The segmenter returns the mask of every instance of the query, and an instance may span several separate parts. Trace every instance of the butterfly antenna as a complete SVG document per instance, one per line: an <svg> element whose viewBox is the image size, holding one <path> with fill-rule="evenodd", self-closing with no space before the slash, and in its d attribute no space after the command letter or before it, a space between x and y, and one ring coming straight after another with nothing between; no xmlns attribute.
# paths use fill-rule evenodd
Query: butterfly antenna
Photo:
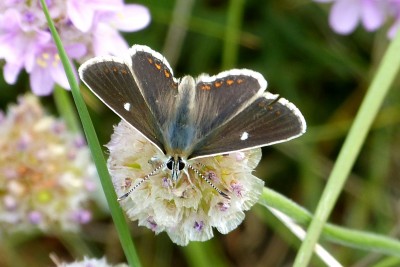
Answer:
<svg viewBox="0 0 400 267"><path fill-rule="evenodd" d="M163 163L148 174L140 181L136 184L127 192L123 195L117 198L117 201L120 201L126 198L127 197L137 188L145 181L149 179L150 176L152 176L162 168L166 166L166 163Z"/></svg>
<svg viewBox="0 0 400 267"><path fill-rule="evenodd" d="M188 164L187 166L191 169L199 176L204 180L215 190L222 196L227 199L230 199L230 196L229 196L223 192L211 182L209 178L206 177L199 171L192 166Z"/></svg>

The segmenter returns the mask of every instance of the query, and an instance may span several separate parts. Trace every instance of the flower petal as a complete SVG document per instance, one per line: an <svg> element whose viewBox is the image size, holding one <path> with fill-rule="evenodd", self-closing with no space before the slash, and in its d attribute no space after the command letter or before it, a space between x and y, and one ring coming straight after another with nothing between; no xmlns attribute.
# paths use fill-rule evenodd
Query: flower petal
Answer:
<svg viewBox="0 0 400 267"><path fill-rule="evenodd" d="M4 72L4 77L5 81L9 84L14 84L20 71L22 70L23 66L23 65L19 64L21 65L16 64L6 63L4 66L3 70Z"/></svg>
<svg viewBox="0 0 400 267"><path fill-rule="evenodd" d="M68 89L70 88L68 80L65 72L63 67L61 63L57 66L51 67L48 69L52 78L53 82L54 81L62 87Z"/></svg>
<svg viewBox="0 0 400 267"><path fill-rule="evenodd" d="M382 2L378 2L374 0L363 0L362 17L362 22L364 27L369 31L373 31L380 27L384 22L385 18L384 5L383 7Z"/></svg>
<svg viewBox="0 0 400 267"><path fill-rule="evenodd" d="M54 84L54 82L49 71L46 70L48 69L43 69L39 67L35 67L30 74L30 85L34 94L40 96L44 96L48 95L52 92Z"/></svg>
<svg viewBox="0 0 400 267"><path fill-rule="evenodd" d="M93 22L94 14L94 10L91 5L86 2L88 1L75 0L71 0L67 2L67 11L69 18L71 21L75 26L77 28L83 32L87 32L91 27Z"/></svg>
<svg viewBox="0 0 400 267"><path fill-rule="evenodd" d="M120 35L118 31L108 25L100 23L96 25L96 30L94 34L93 47L95 55L104 55L108 54L117 55L124 55L125 51L128 49L128 45L124 38Z"/></svg>
<svg viewBox="0 0 400 267"><path fill-rule="evenodd" d="M126 4L124 8L116 12L110 13L106 15L105 20L113 27L119 30L128 32L137 31L146 27L150 22L150 14L149 9L141 5L135 4Z"/></svg>
<svg viewBox="0 0 400 267"><path fill-rule="evenodd" d="M360 18L361 13L360 6L360 0L337 0L332 7L329 19L330 26L332 27L334 31L340 34L348 34L352 32L356 27Z"/></svg>
<svg viewBox="0 0 400 267"><path fill-rule="evenodd" d="M397 19L389 29L388 33L387 34L390 39L392 39L397 35L395 34L399 34L398 31L399 33L400 25L400 18L398 19Z"/></svg>
<svg viewBox="0 0 400 267"><path fill-rule="evenodd" d="M80 43L74 43L76 44L72 44L65 47L67 53L70 58L80 58L84 56L86 54L87 50L86 46L84 44Z"/></svg>

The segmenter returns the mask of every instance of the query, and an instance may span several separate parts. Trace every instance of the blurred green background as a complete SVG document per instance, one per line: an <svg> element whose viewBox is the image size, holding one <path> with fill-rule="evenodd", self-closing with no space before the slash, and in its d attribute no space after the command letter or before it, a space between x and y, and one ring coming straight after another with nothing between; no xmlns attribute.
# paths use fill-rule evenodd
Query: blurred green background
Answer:
<svg viewBox="0 0 400 267"><path fill-rule="evenodd" d="M130 44L144 44L163 54L169 61L175 72L175 78L188 74L196 76L202 73L214 74L230 68L248 68L262 73L268 82L268 90L290 100L301 110L308 124L308 132L296 141L263 148L263 158L255 174L264 180L267 186L281 193L312 212L316 206L334 161L387 45L386 28L370 34L360 27L350 36L339 36L330 29L328 23L329 6L307 1L205 0L149 1L134 1L150 8L152 19L150 26L141 31L124 35ZM347 227L398 237L400 233L399 215L400 211L400 142L399 125L400 115L399 94L400 80L397 79L378 116L336 206L330 218L330 222ZM291 266L300 242L276 219L257 204L247 215L244 224L226 236L215 232L216 238L204 243L191 243L187 248L174 245L165 233L155 236L150 230L137 226L137 222L130 223L135 243L143 266L268 266ZM61 259L70 260L82 257L76 249L70 247L73 242L83 243L94 256L106 256L111 263L124 262L124 257L111 220L106 214L99 212L94 221L85 226L80 236L71 236L69 244L57 237L35 235L20 243L16 252L31 262L31 266L52 266L47 254L54 251ZM85 89L84 95L89 105L101 144L107 143L119 118ZM381 255L331 244L322 240L322 244L345 266L371 266ZM2 110L19 95L30 90L27 74L21 74L16 85L10 86L1 78L0 103ZM53 97L41 98L50 112L55 112ZM311 266L324 266L318 259L314 259ZM231 9L235 1L238 9Z"/></svg>

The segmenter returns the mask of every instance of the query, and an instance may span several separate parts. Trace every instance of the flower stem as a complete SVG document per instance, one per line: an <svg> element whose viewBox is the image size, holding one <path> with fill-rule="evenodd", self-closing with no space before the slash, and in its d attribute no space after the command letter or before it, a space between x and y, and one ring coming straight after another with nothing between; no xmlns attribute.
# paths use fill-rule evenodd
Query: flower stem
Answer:
<svg viewBox="0 0 400 267"><path fill-rule="evenodd" d="M400 241L382 235L350 229L327 223L322 228L322 236L323 238L332 242L346 246L368 251L376 252L399 257L400 255ZM269 209L273 208L287 215L298 224L305 227L310 224L313 217L310 212L284 196L268 188L264 188L263 193L258 203ZM312 251L315 250L313 246Z"/></svg>
<svg viewBox="0 0 400 267"><path fill-rule="evenodd" d="M53 95L58 112L65 121L69 130L75 133L79 131L80 127L75 108L73 102L72 102L70 97L69 92L57 85L56 85L54 90Z"/></svg>
<svg viewBox="0 0 400 267"><path fill-rule="evenodd" d="M357 157L366 138L367 134L390 87L400 67L400 31L396 37L390 44L383 58L375 76L371 84L356 116L353 124L345 141L334 166L325 189L320 200L313 219L308 229L308 233L296 257L294 267L307 266L312 255L313 249L341 191L346 180Z"/></svg>
<svg viewBox="0 0 400 267"><path fill-rule="evenodd" d="M224 40L224 46L222 60L222 69L229 69L235 66L237 59L239 44L240 43L241 27L242 18L245 0L231 0L229 6L227 14L228 14L227 21L226 32Z"/></svg>
<svg viewBox="0 0 400 267"><path fill-rule="evenodd" d="M60 38L50 16L45 0L40 0L41 4L49 26L51 33L56 45L62 62L70 85L72 94L77 108L93 159L97 169L101 182L110 210L117 231L127 260L130 266L141 266L139 259L130 234L129 229L121 209L116 200L117 199L107 168L103 153L93 125L90 118L89 113L82 97L73 71Z"/></svg>

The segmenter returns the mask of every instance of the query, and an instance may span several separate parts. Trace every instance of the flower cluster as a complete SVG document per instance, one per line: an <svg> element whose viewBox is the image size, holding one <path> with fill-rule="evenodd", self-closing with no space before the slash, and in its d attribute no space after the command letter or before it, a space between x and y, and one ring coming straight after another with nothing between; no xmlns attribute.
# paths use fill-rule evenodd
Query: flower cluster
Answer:
<svg viewBox="0 0 400 267"><path fill-rule="evenodd" d="M91 258L85 257L83 260L78 262L78 261L71 263L56 263L57 265L57 267L130 267L126 264L122 264L112 265L108 264L106 260L104 258L98 259Z"/></svg>
<svg viewBox="0 0 400 267"><path fill-rule="evenodd" d="M180 173L180 177L175 184L171 179L171 171L166 168L159 171L150 177L137 188L126 198L121 201L121 205L131 220L138 220L139 225L145 226L157 233L166 231L172 240L179 245L186 245L191 241L204 241L210 239L213 235L213 226L224 235L236 228L243 220L245 216L244 212L257 202L264 186L264 182L251 174L261 159L261 149L252 150L205 158L189 160L189 164L210 180L215 186L228 194L230 199L223 197L204 180L190 168L186 168ZM109 153L108 166L117 195L121 196L155 169L167 160L166 156L127 123L123 121L116 127L108 145Z"/></svg>
<svg viewBox="0 0 400 267"><path fill-rule="evenodd" d="M56 83L65 88L70 88L46 22L39 0L3 0L0 4L0 59L5 59L4 72L4 77L7 83L14 84L20 71L24 68L29 74L32 91L37 95L49 95ZM82 62L86 59L97 55L112 54L118 55L120 52L128 49L128 45L117 30L129 32L139 30L147 26L150 20L149 10L143 6L134 4L124 4L122 0L46 0L50 14L60 35L69 58Z"/></svg>
<svg viewBox="0 0 400 267"><path fill-rule="evenodd" d="M314 0L318 2L334 2L332 6L329 20L330 24L334 31L340 34L348 34L354 31L358 24L360 22L367 31L374 31L381 27L387 20L394 21L388 32L388 37L393 38L398 30L400 25L400 0Z"/></svg>
<svg viewBox="0 0 400 267"><path fill-rule="evenodd" d="M68 132L63 122L45 114L36 97L32 95L27 95L19 99L19 104L9 108L7 114L1 113L0 122L0 233L6 233L36 229L44 231L61 230L74 231L78 230L80 225L86 223L91 220L91 211L84 207L88 202L90 194L95 188L96 170L90 159L90 154L82 136Z"/></svg>

